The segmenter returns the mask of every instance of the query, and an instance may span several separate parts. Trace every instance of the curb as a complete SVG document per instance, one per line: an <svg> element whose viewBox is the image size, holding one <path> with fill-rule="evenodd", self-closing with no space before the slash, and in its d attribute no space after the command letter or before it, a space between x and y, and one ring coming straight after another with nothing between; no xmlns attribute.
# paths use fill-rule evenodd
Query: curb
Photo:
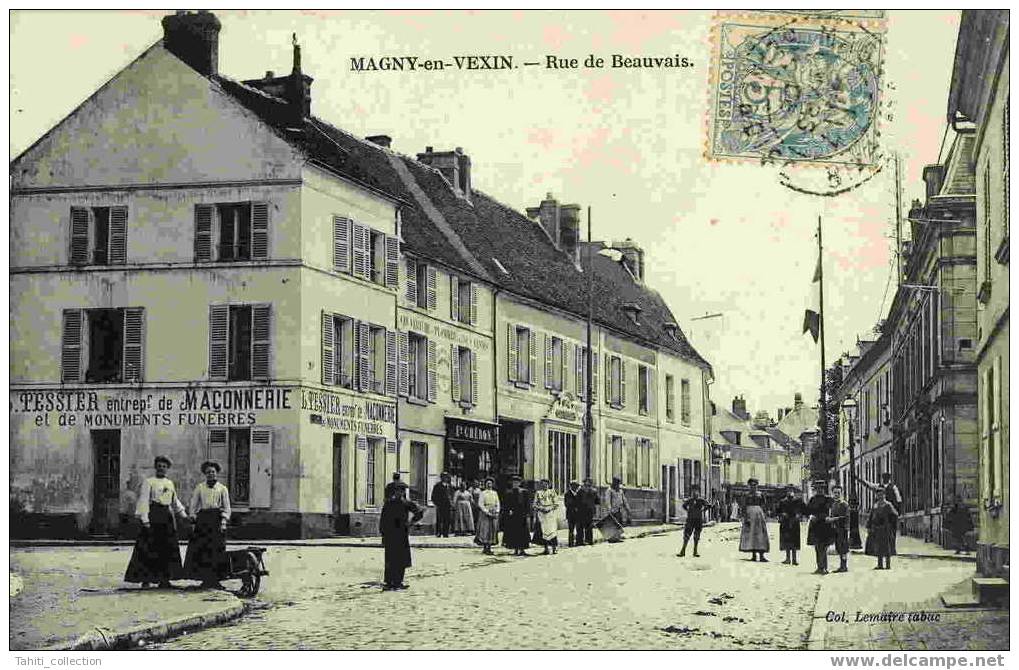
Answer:
<svg viewBox="0 0 1019 670"><path fill-rule="evenodd" d="M234 597L235 602L216 612L182 617L177 619L140 626L122 631L111 631L97 626L91 631L69 642L59 643L39 651L87 651L129 649L136 648L150 642L162 640L182 633L213 626L240 617L247 609L247 604Z"/></svg>

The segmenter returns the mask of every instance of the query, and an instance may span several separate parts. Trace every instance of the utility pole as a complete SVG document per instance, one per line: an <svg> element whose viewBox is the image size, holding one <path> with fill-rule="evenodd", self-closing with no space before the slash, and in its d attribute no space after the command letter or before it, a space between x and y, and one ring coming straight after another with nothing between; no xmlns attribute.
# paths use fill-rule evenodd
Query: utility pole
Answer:
<svg viewBox="0 0 1019 670"><path fill-rule="evenodd" d="M823 252L822 229L822 219L819 214L817 231L818 245L819 319L820 362L820 378L821 384L819 409L820 437L819 444L825 470L825 478L827 479L828 446L827 442L828 428L828 410L827 385L825 362L824 294L823 289Z"/></svg>
<svg viewBox="0 0 1019 670"><path fill-rule="evenodd" d="M585 406L586 404L584 431L584 456L585 478L594 478L594 474L592 461L594 452L592 441L593 437L593 416L592 412L593 370L592 332L593 310L593 247L591 237L591 207L588 205L587 212L587 310L586 339L585 394Z"/></svg>

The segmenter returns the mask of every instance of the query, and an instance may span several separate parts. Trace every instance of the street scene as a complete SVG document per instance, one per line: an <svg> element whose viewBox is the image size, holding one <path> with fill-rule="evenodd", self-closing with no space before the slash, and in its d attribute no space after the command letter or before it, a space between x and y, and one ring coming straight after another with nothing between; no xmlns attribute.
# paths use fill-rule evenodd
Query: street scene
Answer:
<svg viewBox="0 0 1019 670"><path fill-rule="evenodd" d="M987 652L1009 650L1009 12L1005 10L718 10L706 11L12 11L11 24L9 487L10 649L22 651L496 650L927 651Z"/></svg>

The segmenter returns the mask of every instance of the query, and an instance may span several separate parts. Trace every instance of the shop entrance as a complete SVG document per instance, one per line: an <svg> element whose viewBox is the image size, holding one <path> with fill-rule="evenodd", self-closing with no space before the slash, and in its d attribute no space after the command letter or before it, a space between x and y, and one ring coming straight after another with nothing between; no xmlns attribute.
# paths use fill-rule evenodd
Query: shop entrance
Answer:
<svg viewBox="0 0 1019 670"><path fill-rule="evenodd" d="M120 472L121 434L120 430L92 430L91 435L94 471L93 482L93 511L90 532L96 535L110 534L118 525L120 501Z"/></svg>
<svg viewBox="0 0 1019 670"><path fill-rule="evenodd" d="M500 466L498 447L498 439L499 429L498 425L447 417L446 424L446 438L445 469L451 476L453 486L457 487L462 482L469 486L475 481L482 481L488 477L496 477Z"/></svg>
<svg viewBox="0 0 1019 670"><path fill-rule="evenodd" d="M334 533L341 535L347 535L350 531L350 525L349 514L344 513L345 507L343 497L345 490L343 477L344 473L343 462L345 453L349 439L349 435L338 433L333 433L333 453L332 484Z"/></svg>

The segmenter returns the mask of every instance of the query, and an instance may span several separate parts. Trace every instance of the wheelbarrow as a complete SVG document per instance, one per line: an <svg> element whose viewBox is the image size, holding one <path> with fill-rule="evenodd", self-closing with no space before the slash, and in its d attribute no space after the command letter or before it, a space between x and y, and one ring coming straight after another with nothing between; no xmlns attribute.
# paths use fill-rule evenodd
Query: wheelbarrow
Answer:
<svg viewBox="0 0 1019 670"><path fill-rule="evenodd" d="M241 588L237 595L247 598L254 597L259 591L262 577L270 574L265 566L263 556L267 548L263 547L249 546L243 549L226 551L227 562L225 579L241 579Z"/></svg>

